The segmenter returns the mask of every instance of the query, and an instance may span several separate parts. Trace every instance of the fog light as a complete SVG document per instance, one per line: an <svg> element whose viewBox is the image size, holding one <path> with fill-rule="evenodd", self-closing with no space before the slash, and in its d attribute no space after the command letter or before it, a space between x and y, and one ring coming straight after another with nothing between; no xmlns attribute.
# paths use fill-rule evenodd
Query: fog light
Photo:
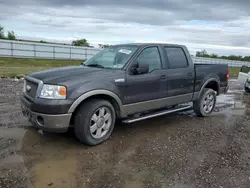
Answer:
<svg viewBox="0 0 250 188"><path fill-rule="evenodd" d="M44 120L43 117L39 116L37 118L37 123L41 126L45 125L44 124Z"/></svg>

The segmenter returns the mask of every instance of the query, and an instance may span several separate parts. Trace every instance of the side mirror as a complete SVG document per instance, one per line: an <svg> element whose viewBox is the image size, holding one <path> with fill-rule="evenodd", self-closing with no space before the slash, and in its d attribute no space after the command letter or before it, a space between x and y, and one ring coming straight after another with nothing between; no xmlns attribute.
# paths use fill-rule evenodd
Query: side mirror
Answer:
<svg viewBox="0 0 250 188"><path fill-rule="evenodd" d="M149 64L141 63L143 64L138 64L137 72L140 74L144 74L149 72Z"/></svg>
<svg viewBox="0 0 250 188"><path fill-rule="evenodd" d="M131 74L135 75L140 74L144 74L149 72L149 65L144 63L140 64L137 62L132 66L130 73L131 71Z"/></svg>

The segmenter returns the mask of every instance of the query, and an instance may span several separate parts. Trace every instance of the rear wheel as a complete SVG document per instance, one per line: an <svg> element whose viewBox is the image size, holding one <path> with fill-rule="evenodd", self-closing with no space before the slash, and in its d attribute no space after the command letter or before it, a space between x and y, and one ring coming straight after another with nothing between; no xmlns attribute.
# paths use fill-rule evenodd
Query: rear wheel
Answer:
<svg viewBox="0 0 250 188"><path fill-rule="evenodd" d="M202 93L200 97L197 101L194 101L193 108L194 108L194 112L199 116L204 117L209 116L211 114L215 107L216 101L216 92L214 90L207 88L205 88Z"/></svg>
<svg viewBox="0 0 250 188"><path fill-rule="evenodd" d="M77 112L75 116L75 134L78 139L83 143L89 145L97 145L103 142L109 138L113 130L115 122L115 112L114 108L111 103L105 100L95 99L88 101L81 106L80 107Z"/></svg>

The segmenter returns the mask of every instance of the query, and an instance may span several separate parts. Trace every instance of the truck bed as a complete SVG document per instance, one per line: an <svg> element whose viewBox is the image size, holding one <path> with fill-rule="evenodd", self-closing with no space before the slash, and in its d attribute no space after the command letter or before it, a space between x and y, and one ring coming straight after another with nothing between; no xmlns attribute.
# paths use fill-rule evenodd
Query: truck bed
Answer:
<svg viewBox="0 0 250 188"><path fill-rule="evenodd" d="M195 86L194 91L196 92L200 91L201 88L205 80L206 80L209 78L215 78L219 80L220 82L220 86L218 87L226 87L228 84L227 76L228 72L228 65L226 64L194 64L195 74Z"/></svg>

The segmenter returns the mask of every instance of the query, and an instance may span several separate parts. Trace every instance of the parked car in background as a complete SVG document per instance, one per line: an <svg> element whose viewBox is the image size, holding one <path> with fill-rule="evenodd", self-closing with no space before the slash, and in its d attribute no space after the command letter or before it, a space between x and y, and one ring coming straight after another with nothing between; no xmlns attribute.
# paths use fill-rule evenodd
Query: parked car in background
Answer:
<svg viewBox="0 0 250 188"><path fill-rule="evenodd" d="M229 74L228 65L218 64L194 64L187 48L183 45L169 44L142 44L134 43L128 44L114 45L100 52L81 65L77 66L57 68L29 74L25 79L24 90L21 99L21 104L23 113L34 125L40 129L49 131L62 132L66 132L71 125L74 128L76 137L84 144L92 145L96 145L101 143L109 138L113 130L116 120L119 119L126 123L131 123L171 113L185 110L193 108L195 113L199 116L209 116L212 112L216 103L216 96L228 92L228 84ZM188 104L192 102L193 105Z"/></svg>
<svg viewBox="0 0 250 188"><path fill-rule="evenodd" d="M242 66L238 76L238 78L237 82L245 88L243 89L247 92L250 92L250 67L243 65L245 66Z"/></svg>
<svg viewBox="0 0 250 188"><path fill-rule="evenodd" d="M250 76L249 77L245 83L244 88L247 93L250 93ZM250 72L249 72L250 73ZM250 75L250 74L249 75Z"/></svg>

